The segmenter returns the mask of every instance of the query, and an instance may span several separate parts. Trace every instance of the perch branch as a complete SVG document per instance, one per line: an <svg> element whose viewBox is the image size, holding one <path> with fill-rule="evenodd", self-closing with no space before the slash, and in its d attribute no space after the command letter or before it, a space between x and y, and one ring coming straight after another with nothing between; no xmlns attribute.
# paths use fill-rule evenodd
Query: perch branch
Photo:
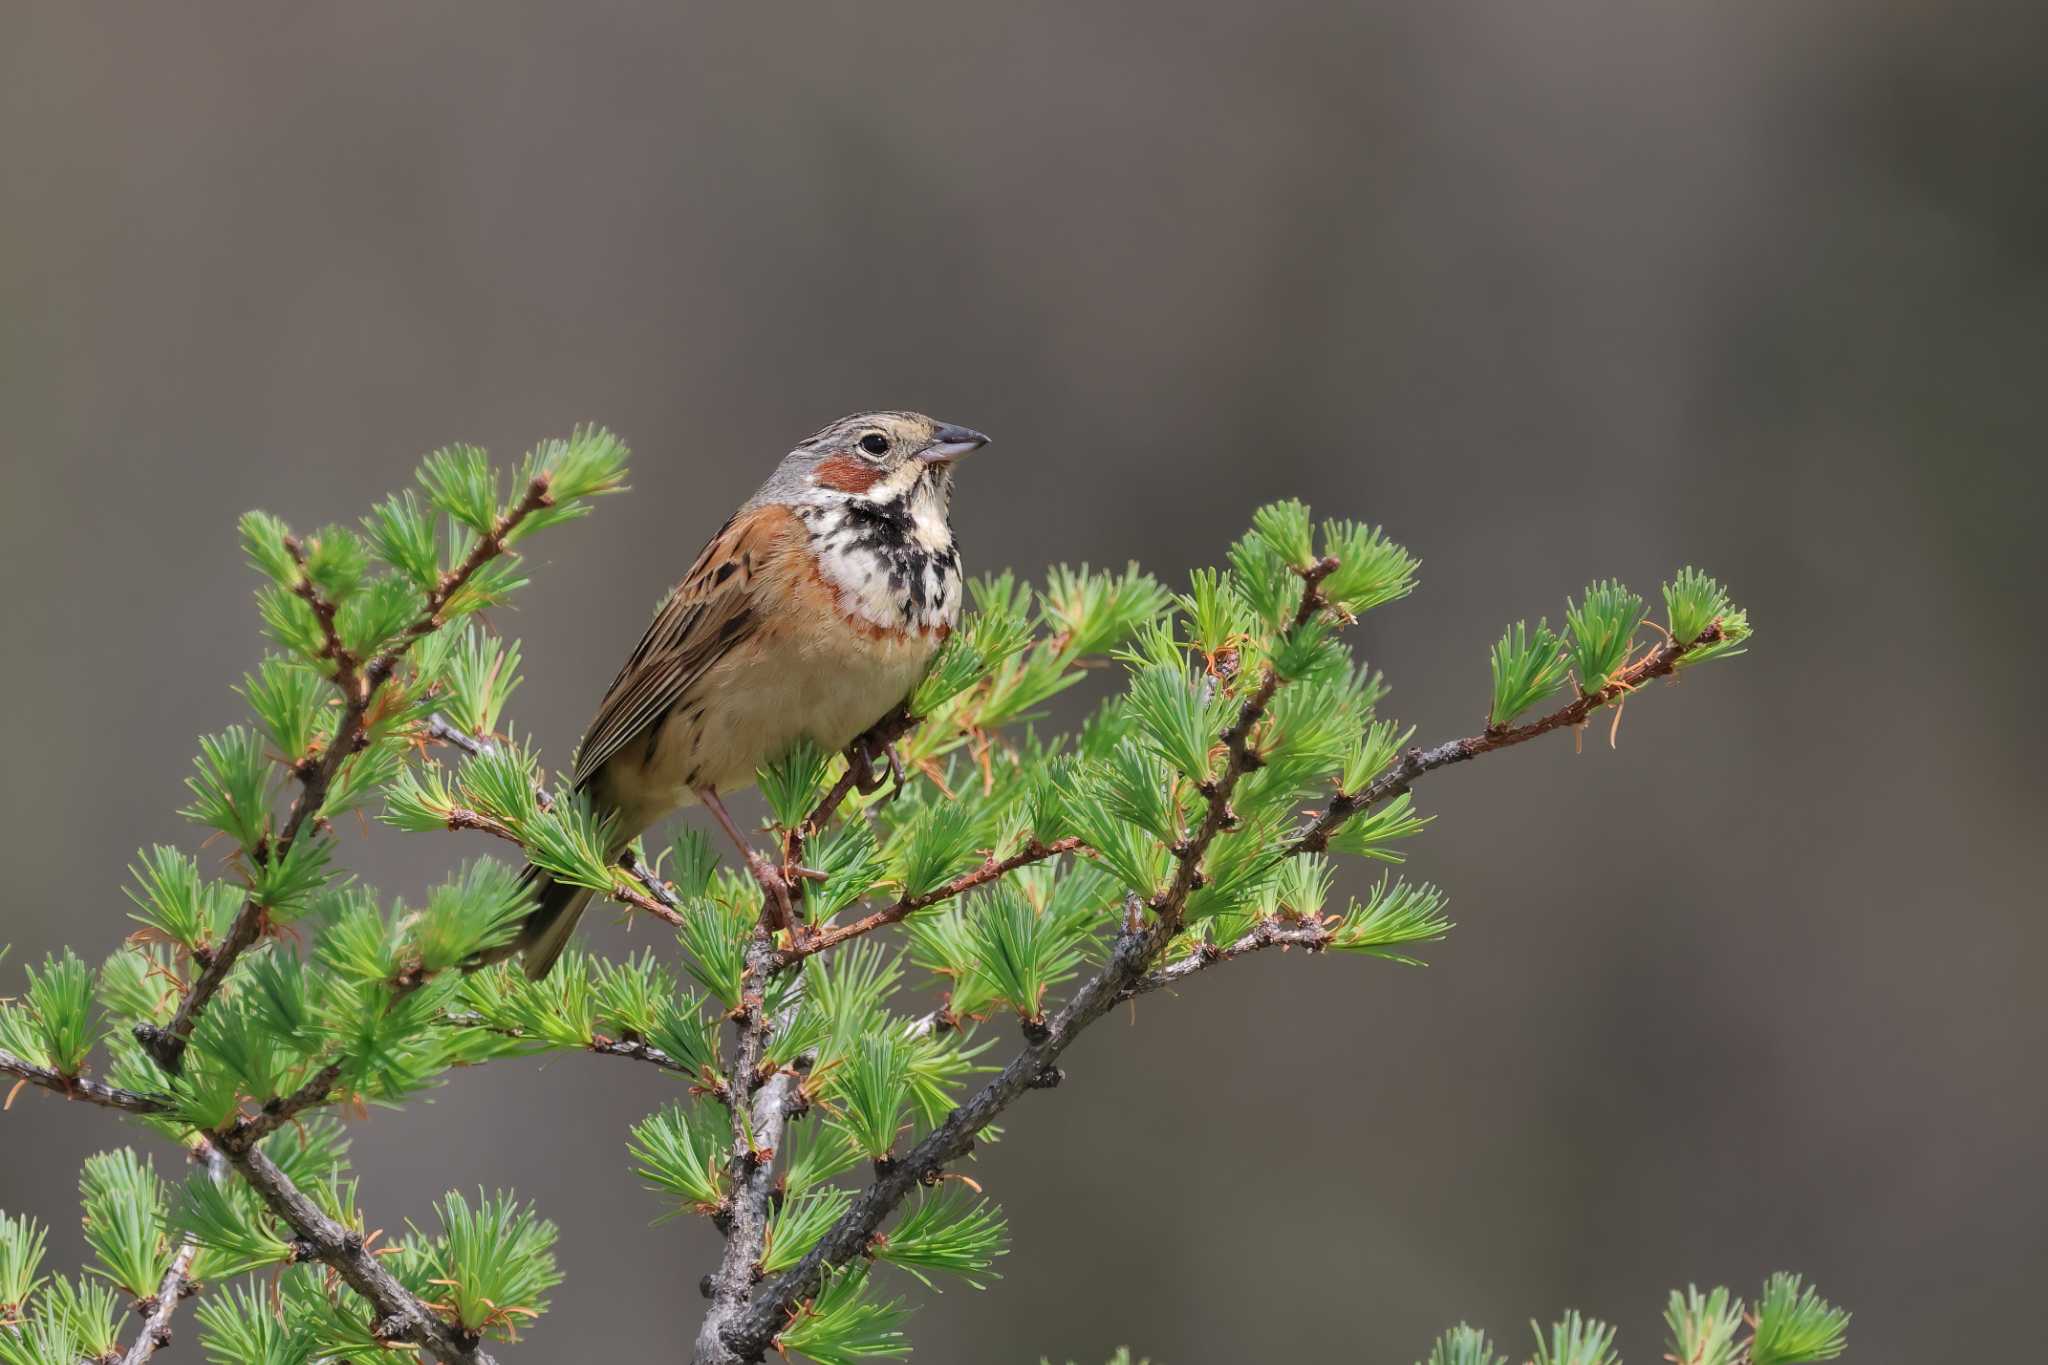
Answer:
<svg viewBox="0 0 2048 1365"><path fill-rule="evenodd" d="M978 867L920 895L902 897L890 905L854 921L799 936L791 946L774 954L769 963L770 971L779 971L794 963L846 941L907 918L912 913L940 903L998 879L1019 868L1083 849L1082 840L1070 837L1046 843L1033 839L1021 851L1002 859L990 857Z"/></svg>

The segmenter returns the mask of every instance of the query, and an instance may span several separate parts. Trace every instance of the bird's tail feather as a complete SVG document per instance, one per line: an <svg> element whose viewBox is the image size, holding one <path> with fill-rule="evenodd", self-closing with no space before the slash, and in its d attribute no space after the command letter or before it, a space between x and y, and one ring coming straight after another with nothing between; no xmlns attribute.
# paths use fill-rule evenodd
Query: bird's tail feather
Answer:
<svg viewBox="0 0 2048 1365"><path fill-rule="evenodd" d="M479 963L505 960L516 953L523 956L522 968L529 979L540 980L549 973L568 944L584 910L594 893L588 889L559 882L543 871L529 865L522 881L532 889L536 907L529 913L518 936L510 943L485 955Z"/></svg>

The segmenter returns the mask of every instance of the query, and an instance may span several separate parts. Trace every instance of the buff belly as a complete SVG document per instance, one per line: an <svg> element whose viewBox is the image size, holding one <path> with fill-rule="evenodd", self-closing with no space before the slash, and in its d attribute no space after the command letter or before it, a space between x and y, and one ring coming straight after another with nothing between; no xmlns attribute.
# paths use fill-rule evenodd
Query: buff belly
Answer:
<svg viewBox="0 0 2048 1365"><path fill-rule="evenodd" d="M939 641L932 635L894 634L881 638L828 617L821 629L781 629L754 636L721 657L668 713L650 739L629 745L608 763L595 787L601 800L618 811L622 835L634 836L675 808L696 801L695 790L709 787L722 793L753 785L757 769L806 736L828 754L837 752L905 699L922 675Z"/></svg>

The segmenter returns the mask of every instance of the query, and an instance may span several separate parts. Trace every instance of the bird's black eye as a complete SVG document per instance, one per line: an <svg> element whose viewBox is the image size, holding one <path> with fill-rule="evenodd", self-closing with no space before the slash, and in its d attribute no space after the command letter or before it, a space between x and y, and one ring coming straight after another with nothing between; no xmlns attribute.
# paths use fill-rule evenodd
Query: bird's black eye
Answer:
<svg viewBox="0 0 2048 1365"><path fill-rule="evenodd" d="M862 438L859 443L861 449L872 455L882 455L888 450L889 442L885 437L877 433L869 433Z"/></svg>

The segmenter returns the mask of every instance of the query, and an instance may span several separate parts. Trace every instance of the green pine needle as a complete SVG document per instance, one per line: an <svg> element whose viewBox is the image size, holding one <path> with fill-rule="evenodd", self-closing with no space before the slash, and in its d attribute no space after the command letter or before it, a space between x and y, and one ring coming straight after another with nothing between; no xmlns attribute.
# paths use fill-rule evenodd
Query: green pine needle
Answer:
<svg viewBox="0 0 2048 1365"><path fill-rule="evenodd" d="M1438 941L1454 926L1442 912L1446 897L1436 887L1426 884L1415 885L1382 877L1364 903L1354 902L1334 930L1329 946L1333 950L1367 954L1407 965L1422 965L1419 960L1399 951L1404 945Z"/></svg>
<svg viewBox="0 0 2048 1365"><path fill-rule="evenodd" d="M807 737L800 737L786 752L773 762L758 768L756 774L758 785L772 812L777 828L786 831L796 829L804 822L819 797L829 765L828 756Z"/></svg>
<svg viewBox="0 0 2048 1365"><path fill-rule="evenodd" d="M433 514L422 506L416 493L409 488L377 505L362 522L371 553L415 588L425 592L437 586L440 575L438 535Z"/></svg>
<svg viewBox="0 0 2048 1365"><path fill-rule="evenodd" d="M1682 644L1689 644L1697 639L1715 619L1727 614L1731 605L1724 589L1715 579L1689 566L1680 571L1672 581L1663 585L1662 594L1666 609L1666 624L1672 639Z"/></svg>
<svg viewBox="0 0 2048 1365"><path fill-rule="evenodd" d="M91 1269L137 1299L153 1295L169 1268L172 1252L164 1231L164 1192L151 1164L138 1158L131 1149L124 1148L91 1156L84 1164L80 1188L84 1214L84 1237L96 1260Z"/></svg>
<svg viewBox="0 0 2048 1365"><path fill-rule="evenodd" d="M558 1236L555 1223L540 1217L505 1191L486 1196L480 1189L475 1209L459 1192L449 1192L437 1207L443 1232L435 1242L433 1285L462 1328L496 1340L517 1341L520 1328L547 1310L546 1292L562 1281L552 1249Z"/></svg>
<svg viewBox="0 0 2048 1365"><path fill-rule="evenodd" d="M200 1341L210 1365L309 1365L317 1357L318 1345L306 1320L279 1313L263 1286L249 1283L206 1294L194 1310L200 1329Z"/></svg>
<svg viewBox="0 0 2048 1365"><path fill-rule="evenodd" d="M40 1269L45 1253L47 1230L32 1218L0 1212L0 1322L18 1317L21 1309L44 1281Z"/></svg>
<svg viewBox="0 0 2048 1365"><path fill-rule="evenodd" d="M1588 587L1578 604L1567 602L1566 617L1569 628L1572 664L1581 693L1590 695L1604 688L1632 654L1635 634L1644 617L1642 599L1615 580L1603 580Z"/></svg>
<svg viewBox="0 0 2048 1365"><path fill-rule="evenodd" d="M1483 1331L1462 1323L1443 1334L1434 1344L1425 1365L1508 1365L1507 1357L1495 1351L1491 1342Z"/></svg>
<svg viewBox="0 0 2048 1365"><path fill-rule="evenodd" d="M23 997L23 1020L36 1044L35 1053L47 1066L68 1077L80 1074L97 1038L91 1022L95 979L86 964L67 948L61 957L47 956L40 970L27 968L28 987Z"/></svg>
<svg viewBox="0 0 2048 1365"><path fill-rule="evenodd" d="M723 1110L709 1103L686 1102L672 1104L632 1126L627 1146L643 1184L677 1203L659 1222L688 1213L709 1214L721 1209L729 1195L728 1159L731 1135Z"/></svg>
<svg viewBox="0 0 2048 1365"><path fill-rule="evenodd" d="M278 655L267 655L254 675L246 675L239 691L250 706L255 718L279 759L292 764L308 757L325 744L333 729L326 705L330 694L322 675L300 661Z"/></svg>
<svg viewBox="0 0 2048 1365"><path fill-rule="evenodd" d="M192 1272L196 1278L219 1279L287 1262L293 1257L290 1242L281 1234L251 1188L238 1181L217 1182L200 1171L188 1177L173 1203L169 1219L170 1230L203 1248Z"/></svg>
<svg viewBox="0 0 2048 1365"><path fill-rule="evenodd" d="M423 459L417 477L432 504L470 530L482 535L492 530L500 513L499 477L482 447L458 445L435 451Z"/></svg>
<svg viewBox="0 0 2048 1365"><path fill-rule="evenodd" d="M943 1272L960 1276L976 1289L984 1288L994 1259L1007 1251L1007 1226L1000 1213L988 1200L973 1197L964 1187L948 1184L921 1195L917 1204L874 1249L874 1258L899 1266L932 1288L925 1271Z"/></svg>
<svg viewBox="0 0 2048 1365"><path fill-rule="evenodd" d="M978 897L969 908L967 921L974 952L972 967L994 998L1006 1004L1025 1020L1041 1019L1046 991L1073 976L1081 958L1082 926L1061 920L1034 907L1013 885L1005 883Z"/></svg>
<svg viewBox="0 0 2048 1365"><path fill-rule="evenodd" d="M136 885L126 892L139 910L130 916L166 941L187 950L214 945L226 931L243 898L234 887L223 883L206 883L200 876L197 860L171 846L158 845L137 854L138 863L129 868Z"/></svg>
<svg viewBox="0 0 2048 1365"><path fill-rule="evenodd" d="M1584 1318L1577 1311L1570 1311L1553 1324L1547 1340L1537 1323L1530 1324L1537 1343L1532 1365L1620 1365L1620 1357L1613 1352L1615 1329L1597 1320Z"/></svg>
<svg viewBox="0 0 2048 1365"><path fill-rule="evenodd" d="M1338 568L1320 584L1321 593L1344 618L1355 618L1374 608L1404 598L1413 591L1420 562L1403 547L1389 539L1381 529L1356 522L1330 520L1322 524L1324 554L1338 559Z"/></svg>
<svg viewBox="0 0 2048 1365"><path fill-rule="evenodd" d="M770 1220L760 1262L762 1272L776 1274L794 1267L852 1204L855 1194L849 1189L828 1186L814 1189L786 1198Z"/></svg>
<svg viewBox="0 0 2048 1365"><path fill-rule="evenodd" d="M1720 1286L1704 1294L1694 1285L1683 1292L1672 1290L1664 1319L1669 1331L1668 1346L1670 1358L1688 1365L1744 1365L1746 1351L1737 1337L1745 1323L1743 1301L1732 1296L1729 1290Z"/></svg>
<svg viewBox="0 0 2048 1365"><path fill-rule="evenodd" d="M1328 845L1330 850L1392 863L1404 862L1406 854L1390 845L1420 833L1434 817L1424 817L1413 814L1411 795L1405 792L1371 811L1348 820L1329 836Z"/></svg>
<svg viewBox="0 0 2048 1365"><path fill-rule="evenodd" d="M267 834L275 766L265 750L261 732L238 724L221 733L200 738L201 753L195 760L195 775L186 780L194 800L180 812L186 818L229 835L243 851L253 851Z"/></svg>
<svg viewBox="0 0 2048 1365"><path fill-rule="evenodd" d="M841 1111L839 1121L865 1156L874 1161L890 1154L904 1126L903 1111L910 1095L910 1049L891 1033L860 1038L854 1042L842 1066L832 1076L831 1096Z"/></svg>
<svg viewBox="0 0 2048 1365"><path fill-rule="evenodd" d="M1524 621L1511 626L1491 651L1493 691L1488 720L1489 729L1507 729L1523 712L1553 694L1566 680L1571 662L1560 637L1550 630L1546 620L1541 620L1532 636Z"/></svg>
<svg viewBox="0 0 2048 1365"><path fill-rule="evenodd" d="M793 1351L823 1365L854 1365L865 1360L903 1357L910 1349L901 1327L910 1311L896 1298L885 1303L870 1295L865 1268L845 1268L826 1282L815 1297L775 1339L777 1348Z"/></svg>
<svg viewBox="0 0 2048 1365"><path fill-rule="evenodd" d="M1846 1331L1851 1314L1828 1304L1811 1287L1803 1287L1799 1275L1783 1272L1770 1276L1754 1310L1756 1324L1750 1348L1750 1365L1795 1365L1799 1362L1830 1360L1841 1355L1846 1348Z"/></svg>

